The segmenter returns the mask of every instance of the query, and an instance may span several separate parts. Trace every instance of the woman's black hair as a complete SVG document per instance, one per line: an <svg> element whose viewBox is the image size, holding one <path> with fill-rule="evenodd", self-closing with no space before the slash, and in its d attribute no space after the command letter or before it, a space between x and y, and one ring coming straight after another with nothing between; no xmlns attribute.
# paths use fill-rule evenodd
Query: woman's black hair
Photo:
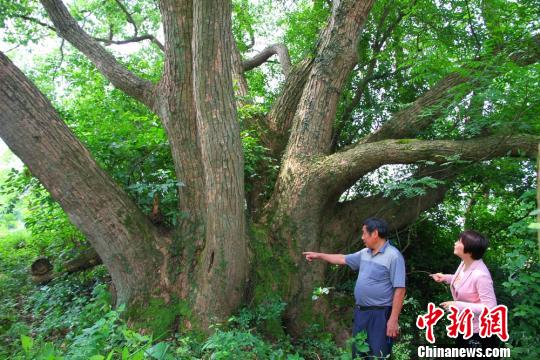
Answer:
<svg viewBox="0 0 540 360"><path fill-rule="evenodd" d="M472 230L467 230L463 232L459 236L464 246L464 253L470 253L473 259L476 260L481 259L486 250L488 246L488 241L483 235L476 231Z"/></svg>

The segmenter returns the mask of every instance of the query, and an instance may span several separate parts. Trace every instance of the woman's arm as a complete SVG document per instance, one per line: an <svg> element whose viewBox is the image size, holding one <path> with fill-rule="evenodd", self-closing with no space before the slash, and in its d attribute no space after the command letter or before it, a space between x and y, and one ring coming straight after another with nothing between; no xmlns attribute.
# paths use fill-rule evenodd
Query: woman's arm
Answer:
<svg viewBox="0 0 540 360"><path fill-rule="evenodd" d="M446 284L450 284L451 283L454 276L454 274L443 274L443 280Z"/></svg>
<svg viewBox="0 0 540 360"><path fill-rule="evenodd" d="M476 281L475 288L478 294L480 299L480 303L474 303L463 301L455 301L456 305L460 311L466 308L470 308L472 312L477 314L481 313L484 307L492 308L497 305L496 299L493 287L493 283L490 274L481 274Z"/></svg>
<svg viewBox="0 0 540 360"><path fill-rule="evenodd" d="M436 282L443 282L449 284L450 284L454 275L450 274L435 273L430 275Z"/></svg>
<svg viewBox="0 0 540 360"><path fill-rule="evenodd" d="M456 271L455 274L445 274L439 273L433 274L431 275L434 280L438 282L443 282L447 284L451 284L455 275L459 273L463 265L463 262L461 262Z"/></svg>

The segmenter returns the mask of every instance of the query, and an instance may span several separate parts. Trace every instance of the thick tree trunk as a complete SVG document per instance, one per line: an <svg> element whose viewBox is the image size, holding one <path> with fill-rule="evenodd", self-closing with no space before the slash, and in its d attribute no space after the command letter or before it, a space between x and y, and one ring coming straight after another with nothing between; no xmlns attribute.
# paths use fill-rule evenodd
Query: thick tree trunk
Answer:
<svg viewBox="0 0 540 360"><path fill-rule="evenodd" d="M248 260L243 195L243 165L229 72L216 69L227 78L221 83L199 83L202 90L197 96L197 126L202 129L201 154L206 173L204 183L210 190L205 193L200 213L205 225L202 231L183 225L174 236L154 227L128 196L100 169L83 145L77 140L46 99L10 61L0 53L0 130L3 139L14 153L18 155L67 213L71 220L86 236L103 261L110 273L118 295L118 303L128 304L131 318L141 320L144 327L163 329L167 321L156 315L157 310L167 314L169 324L178 316L185 316L185 326L191 327L193 319L202 330L211 322L222 321L234 311L243 299ZM206 92L215 91L214 98L229 97L228 108L221 103L206 103ZM214 65L227 61L206 56ZM150 322L159 318L160 324ZM211 66L203 63L205 70ZM193 235L204 236L201 240Z"/></svg>
<svg viewBox="0 0 540 360"><path fill-rule="evenodd" d="M194 281L192 277L198 264L198 259L205 243L206 231L206 203L204 169L202 165L202 156L196 120L195 101L193 91L192 50L193 24L192 1L162 1L160 4L166 41L164 74L158 86L159 91L154 110L161 120L170 141L171 151L175 166L175 171L179 182L178 197L179 224L173 233L170 244L164 249L165 261L162 268L168 275L166 285L170 292L176 294L180 299L187 300L190 294L190 282Z"/></svg>
<svg viewBox="0 0 540 360"><path fill-rule="evenodd" d="M232 83L231 44L231 3L224 1L218 4L211 0L200 0L193 3L194 25L193 52L194 94L203 166L205 171L206 196L207 200L206 243L201 255L201 261L195 276L196 282L195 308L200 317L210 323L209 314L216 316L216 320L222 320L238 307L243 298L248 265L247 240L245 224L243 158Z"/></svg>
<svg viewBox="0 0 540 360"><path fill-rule="evenodd" d="M148 220L128 197L99 167L85 148L73 135L54 110L48 101L4 55L0 53L0 133L3 139L10 148L40 180L68 215L73 223L85 234L92 245L100 255L117 286L118 296L121 302L129 303L145 297L154 290L156 275L162 256L159 251L159 236Z"/></svg>
<svg viewBox="0 0 540 360"><path fill-rule="evenodd" d="M322 220L325 210L324 189L320 188L308 161L304 162L298 161L294 170L295 177L280 178L280 184L276 189L271 204L267 207L265 219L269 224L275 246L282 249L282 256L286 257L289 268L288 279L280 279L280 291L289 305L285 314L287 327L293 334L297 335L314 320L313 307L311 300L311 295L314 288L321 285L320 281L323 277L325 266L321 263L307 263L302 256L302 251L317 251L321 249L319 241L322 230Z"/></svg>
<svg viewBox="0 0 540 360"><path fill-rule="evenodd" d="M131 304L149 302L156 297L167 303L185 303L202 329L211 322L224 320L243 300L248 260L244 206L243 159L235 106L231 73L242 74L240 59L231 55L235 49L231 32L231 2L176 0L164 0L159 3L163 19L165 39L165 65L163 78L157 85L137 77L123 66L80 27L60 0L42 0L43 4L59 35L83 52L114 85L150 107L161 119L168 135L178 180L183 184L179 189L180 224L171 234L156 229L125 194L97 165L86 150L63 123L47 101L6 58L2 57L2 80L10 85L1 89L0 105L3 112L0 130L5 141L42 182L92 244L109 270L118 291L119 302Z"/></svg>
<svg viewBox="0 0 540 360"><path fill-rule="evenodd" d="M301 256L302 251L316 251L320 249L321 221L328 199L312 165L317 156L325 155L331 147L332 128L341 92L351 71L357 62L357 45L365 21L373 3L372 1L344 1L333 3L332 14L326 27L322 33L313 65L306 63L309 72L299 101L292 119L291 131L275 190L268 211L273 223L273 231L281 245L288 249L288 255L295 268L295 273L290 282L287 299L291 305L287 312L292 332L298 332L309 322L312 315L309 301L310 295L317 280L321 278L324 268L322 264L308 265ZM278 127L287 123L288 118L276 117Z"/></svg>
<svg viewBox="0 0 540 360"><path fill-rule="evenodd" d="M300 330L314 318L312 310L324 312L324 303L314 309L310 299L313 289L324 284L325 264L306 262L301 255L302 251L345 252L358 250L346 245L363 246L354 240L359 238L361 219L373 216L385 217L394 229L399 229L413 222L421 212L443 200L447 188L444 184L423 196L398 202L380 196L357 200L335 206L339 196L359 179L384 164L393 163L412 163L421 159L429 159L436 163L448 162L447 157L459 154L463 160L479 161L508 154L516 156L525 153L532 157L536 154L538 137L522 135L509 138L496 136L464 141L454 141L386 140L368 144L361 143L349 150L324 157L302 158L290 163L290 172L282 173L271 204L267 210L274 240L287 250L285 254L293 266L294 272L286 283L287 288L282 290L290 305L286 313L293 334ZM438 174L448 176L453 173L453 168L447 166ZM382 162L374 165L373 160ZM373 158L368 154L373 151ZM366 153L361 149L369 149Z"/></svg>

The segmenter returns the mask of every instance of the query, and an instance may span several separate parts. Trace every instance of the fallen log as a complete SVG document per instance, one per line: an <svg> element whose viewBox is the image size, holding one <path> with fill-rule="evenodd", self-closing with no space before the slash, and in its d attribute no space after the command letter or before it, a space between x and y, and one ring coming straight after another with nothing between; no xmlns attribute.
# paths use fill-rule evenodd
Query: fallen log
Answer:
<svg viewBox="0 0 540 360"><path fill-rule="evenodd" d="M45 257L40 257L33 262L30 268L32 282L36 284L44 284L65 273L72 273L88 269L102 263L101 259L97 253L93 248L89 248L74 258L65 262L62 267L63 270L58 272L54 272L52 263Z"/></svg>
<svg viewBox="0 0 540 360"><path fill-rule="evenodd" d="M64 267L66 272L71 273L80 271L88 269L102 263L101 259L97 253L93 248L89 248L80 254L76 257L64 263Z"/></svg>

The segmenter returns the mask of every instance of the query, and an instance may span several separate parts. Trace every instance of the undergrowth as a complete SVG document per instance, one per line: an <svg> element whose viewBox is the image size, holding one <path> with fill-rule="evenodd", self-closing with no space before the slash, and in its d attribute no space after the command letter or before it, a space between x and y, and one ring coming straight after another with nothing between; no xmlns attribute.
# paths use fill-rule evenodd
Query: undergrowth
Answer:
<svg viewBox="0 0 540 360"><path fill-rule="evenodd" d="M3 237L0 241L0 285L3 295L0 301L0 359L44 359L48 360L71 359L76 360L135 359L282 359L286 360L303 359L350 359L351 338L344 348L337 346L330 334L322 332L316 325L308 329L303 337L294 339L284 333L278 338L265 335L264 330L266 321L280 320L286 305L280 298L274 298L253 308L243 308L225 323L213 325L213 334L206 338L187 333L165 337L158 335L145 335L130 329L123 317L124 306L111 307L110 280L106 270L102 265L83 272L62 275L45 285L33 285L29 279L29 266L36 257L42 255L42 250L24 231ZM359 347L364 343L365 335L360 334L356 340Z"/></svg>

